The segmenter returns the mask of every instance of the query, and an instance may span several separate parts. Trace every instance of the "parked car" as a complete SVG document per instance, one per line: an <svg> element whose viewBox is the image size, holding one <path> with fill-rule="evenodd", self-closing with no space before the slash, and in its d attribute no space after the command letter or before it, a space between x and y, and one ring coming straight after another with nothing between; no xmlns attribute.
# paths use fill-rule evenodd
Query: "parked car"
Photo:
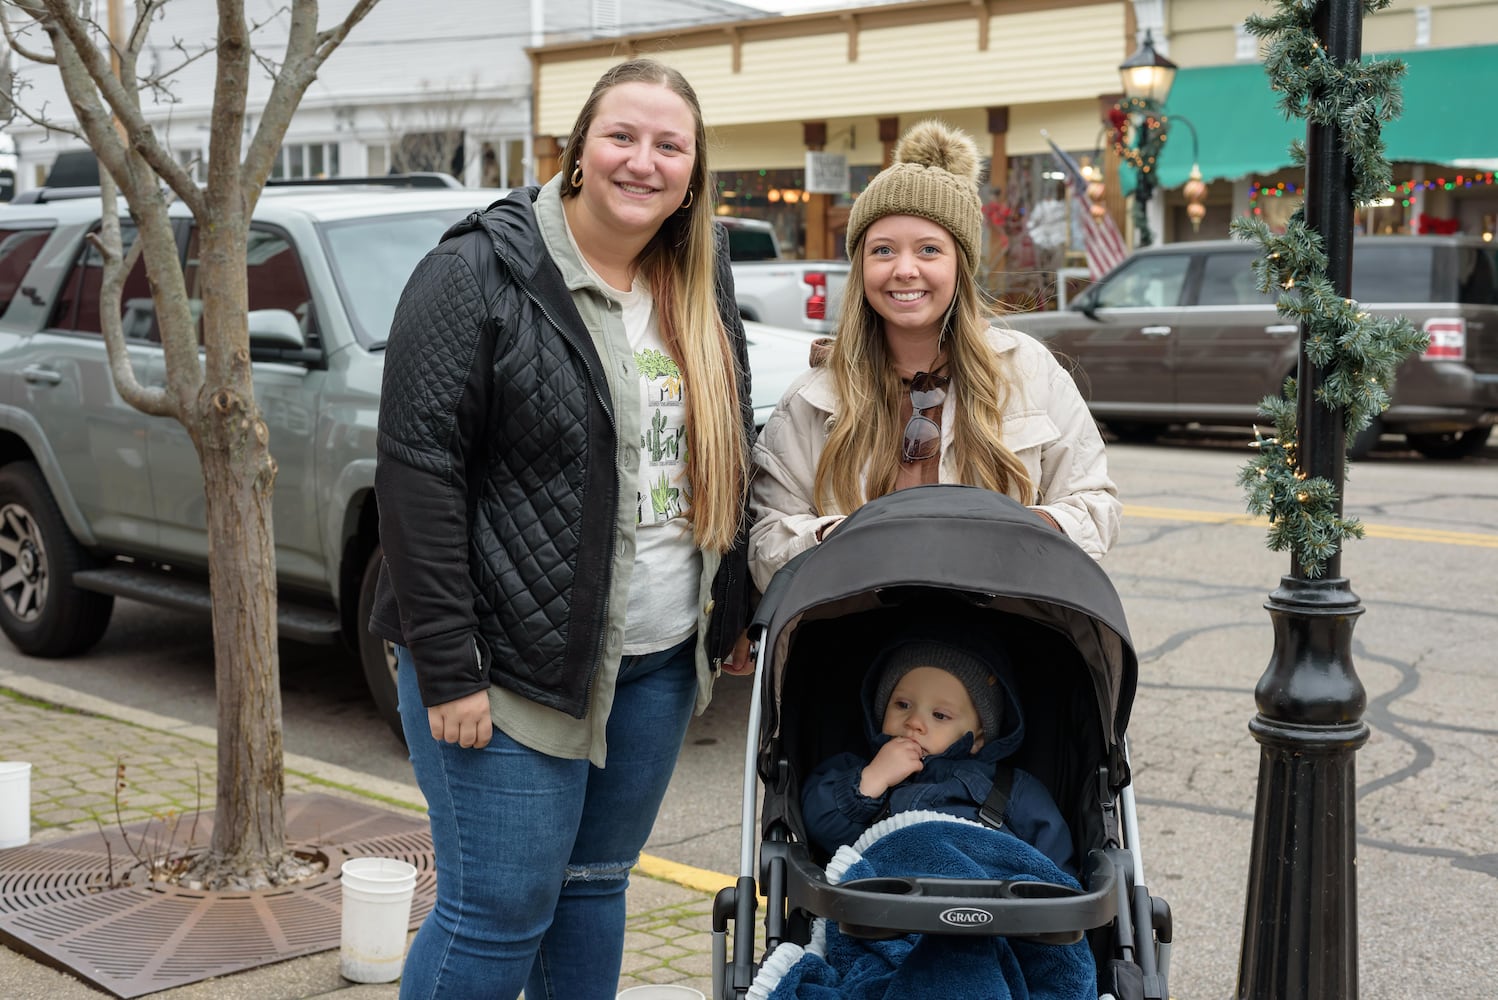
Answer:
<svg viewBox="0 0 1498 1000"><path fill-rule="evenodd" d="M1094 416L1123 439L1148 439L1169 427L1196 423L1238 425L1264 423L1257 406L1263 397L1279 394L1285 377L1297 371L1298 325L1275 312L1274 297L1256 290L1251 267L1257 248L1236 240L1158 245L1140 250L1060 312L1009 315L1008 323L1041 339L1071 365ZM1431 337L1429 349L1400 366L1390 407L1351 451L1354 458L1367 450L1382 432L1402 434L1412 448L1431 458L1460 458L1482 449L1498 416L1498 247L1469 236L1371 236L1355 240L1351 296L1374 314L1402 314Z"/></svg>
<svg viewBox="0 0 1498 1000"><path fill-rule="evenodd" d="M834 331L849 265L845 260L794 260L784 259L772 224L763 220L726 216L719 219L728 231L738 305L745 319L822 334Z"/></svg>
<svg viewBox="0 0 1498 1000"><path fill-rule="evenodd" d="M116 596L200 612L210 609L204 483L194 447L179 422L135 411L115 391L100 328L101 259L84 239L99 223L99 200L95 196L0 206L0 628L23 653L49 658L84 653L106 632ZM373 491L376 421L386 333L406 276L449 225L503 192L472 190L418 190L344 185L267 188L253 213L248 260L249 326L256 392L279 469L273 501L281 636L308 643L341 643L357 654L377 708L398 733L393 667L388 647L365 628L381 556ZM749 324L755 410L764 420L793 376L805 368L811 333ZM128 353L139 379L148 384L164 380L163 355L143 266L137 266L124 285L123 308ZM194 296L196 233L189 213L174 205L189 293Z"/></svg>

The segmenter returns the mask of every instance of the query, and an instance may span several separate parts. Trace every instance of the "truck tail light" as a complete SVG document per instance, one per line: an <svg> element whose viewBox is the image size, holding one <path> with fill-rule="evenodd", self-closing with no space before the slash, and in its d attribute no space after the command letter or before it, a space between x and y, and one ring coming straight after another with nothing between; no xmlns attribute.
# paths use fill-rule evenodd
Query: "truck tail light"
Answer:
<svg viewBox="0 0 1498 1000"><path fill-rule="evenodd" d="M1439 318L1427 320L1423 325L1423 331L1429 336L1429 344L1423 355L1424 360L1463 361L1465 357L1466 329L1465 319L1460 318Z"/></svg>
<svg viewBox="0 0 1498 1000"><path fill-rule="evenodd" d="M802 281L811 287L811 293L805 301L805 315L807 319L821 320L826 318L827 292L826 274L822 272L806 272Z"/></svg>

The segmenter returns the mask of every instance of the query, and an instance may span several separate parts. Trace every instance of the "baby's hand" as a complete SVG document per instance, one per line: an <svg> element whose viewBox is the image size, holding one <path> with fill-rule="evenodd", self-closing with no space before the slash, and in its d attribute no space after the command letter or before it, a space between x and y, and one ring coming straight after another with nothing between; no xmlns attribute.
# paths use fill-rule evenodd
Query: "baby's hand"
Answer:
<svg viewBox="0 0 1498 1000"><path fill-rule="evenodd" d="M903 737L898 737L891 740L880 749L873 760L862 770L859 788L860 794L870 798L879 798L891 787L898 784L923 769L923 751L916 741Z"/></svg>

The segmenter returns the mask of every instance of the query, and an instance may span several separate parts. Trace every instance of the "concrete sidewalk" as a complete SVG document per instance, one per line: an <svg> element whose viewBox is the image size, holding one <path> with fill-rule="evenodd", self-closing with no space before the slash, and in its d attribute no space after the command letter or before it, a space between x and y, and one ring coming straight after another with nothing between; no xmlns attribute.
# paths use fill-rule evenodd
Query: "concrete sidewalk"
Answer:
<svg viewBox="0 0 1498 1000"><path fill-rule="evenodd" d="M31 762L31 844L97 831L96 817L107 826L115 825L116 762L124 761L127 788L119 822L133 824L170 809L197 809L201 781L204 809L211 808L216 765L215 732L164 717L112 705L89 695L0 670L0 759ZM711 994L710 922L713 890L732 878L645 857L630 881L626 943L620 987L673 982ZM398 985L358 985L340 978L337 949L151 994L173 1000L292 1000L336 994L342 1000L395 998ZM414 816L425 812L416 788L290 754L285 759L285 794L314 793L355 798ZM0 945L0 993L14 1000L83 1000L110 995L83 981ZM6 851L0 850L0 871L4 868Z"/></svg>

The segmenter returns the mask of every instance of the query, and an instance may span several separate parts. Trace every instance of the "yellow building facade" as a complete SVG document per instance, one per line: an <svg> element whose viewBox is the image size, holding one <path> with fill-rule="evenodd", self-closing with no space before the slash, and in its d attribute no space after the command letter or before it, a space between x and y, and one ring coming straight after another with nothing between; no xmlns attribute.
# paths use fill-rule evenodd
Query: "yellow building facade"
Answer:
<svg viewBox="0 0 1498 1000"><path fill-rule="evenodd" d="M968 130L996 165L983 192L995 210L986 241L994 270L1040 266L1016 257L1027 206L1053 192L1057 175L1044 135L1081 159L1095 161L1108 182L1107 206L1121 229L1129 225L1103 120L1120 95L1119 64L1134 51L1145 28L1180 69L1165 108L1175 121L1159 172L1156 237L1165 241L1223 236L1233 215L1255 211L1287 217L1301 178L1286 150L1304 123L1283 121L1260 64L1258 42L1241 29L1247 15L1270 13L1269 4L1250 0L924 0L736 22L531 49L537 174L544 180L556 172L555 156L592 84L609 64L636 55L650 55L680 69L693 84L707 120L720 211L771 219L790 254L837 257L850 200L889 159L897 136L917 120L935 116ZM1436 0L1370 14L1364 22L1364 54L1404 57L1410 66L1405 115L1388 129L1396 181L1407 185L1366 221L1371 229L1412 228L1420 214L1480 230L1498 206L1486 207L1498 154L1498 117L1487 105L1498 86L1498 2ZM805 194L807 151L839 154L850 168L847 193ZM1187 224L1180 188L1194 154L1209 185L1208 214L1198 228Z"/></svg>

